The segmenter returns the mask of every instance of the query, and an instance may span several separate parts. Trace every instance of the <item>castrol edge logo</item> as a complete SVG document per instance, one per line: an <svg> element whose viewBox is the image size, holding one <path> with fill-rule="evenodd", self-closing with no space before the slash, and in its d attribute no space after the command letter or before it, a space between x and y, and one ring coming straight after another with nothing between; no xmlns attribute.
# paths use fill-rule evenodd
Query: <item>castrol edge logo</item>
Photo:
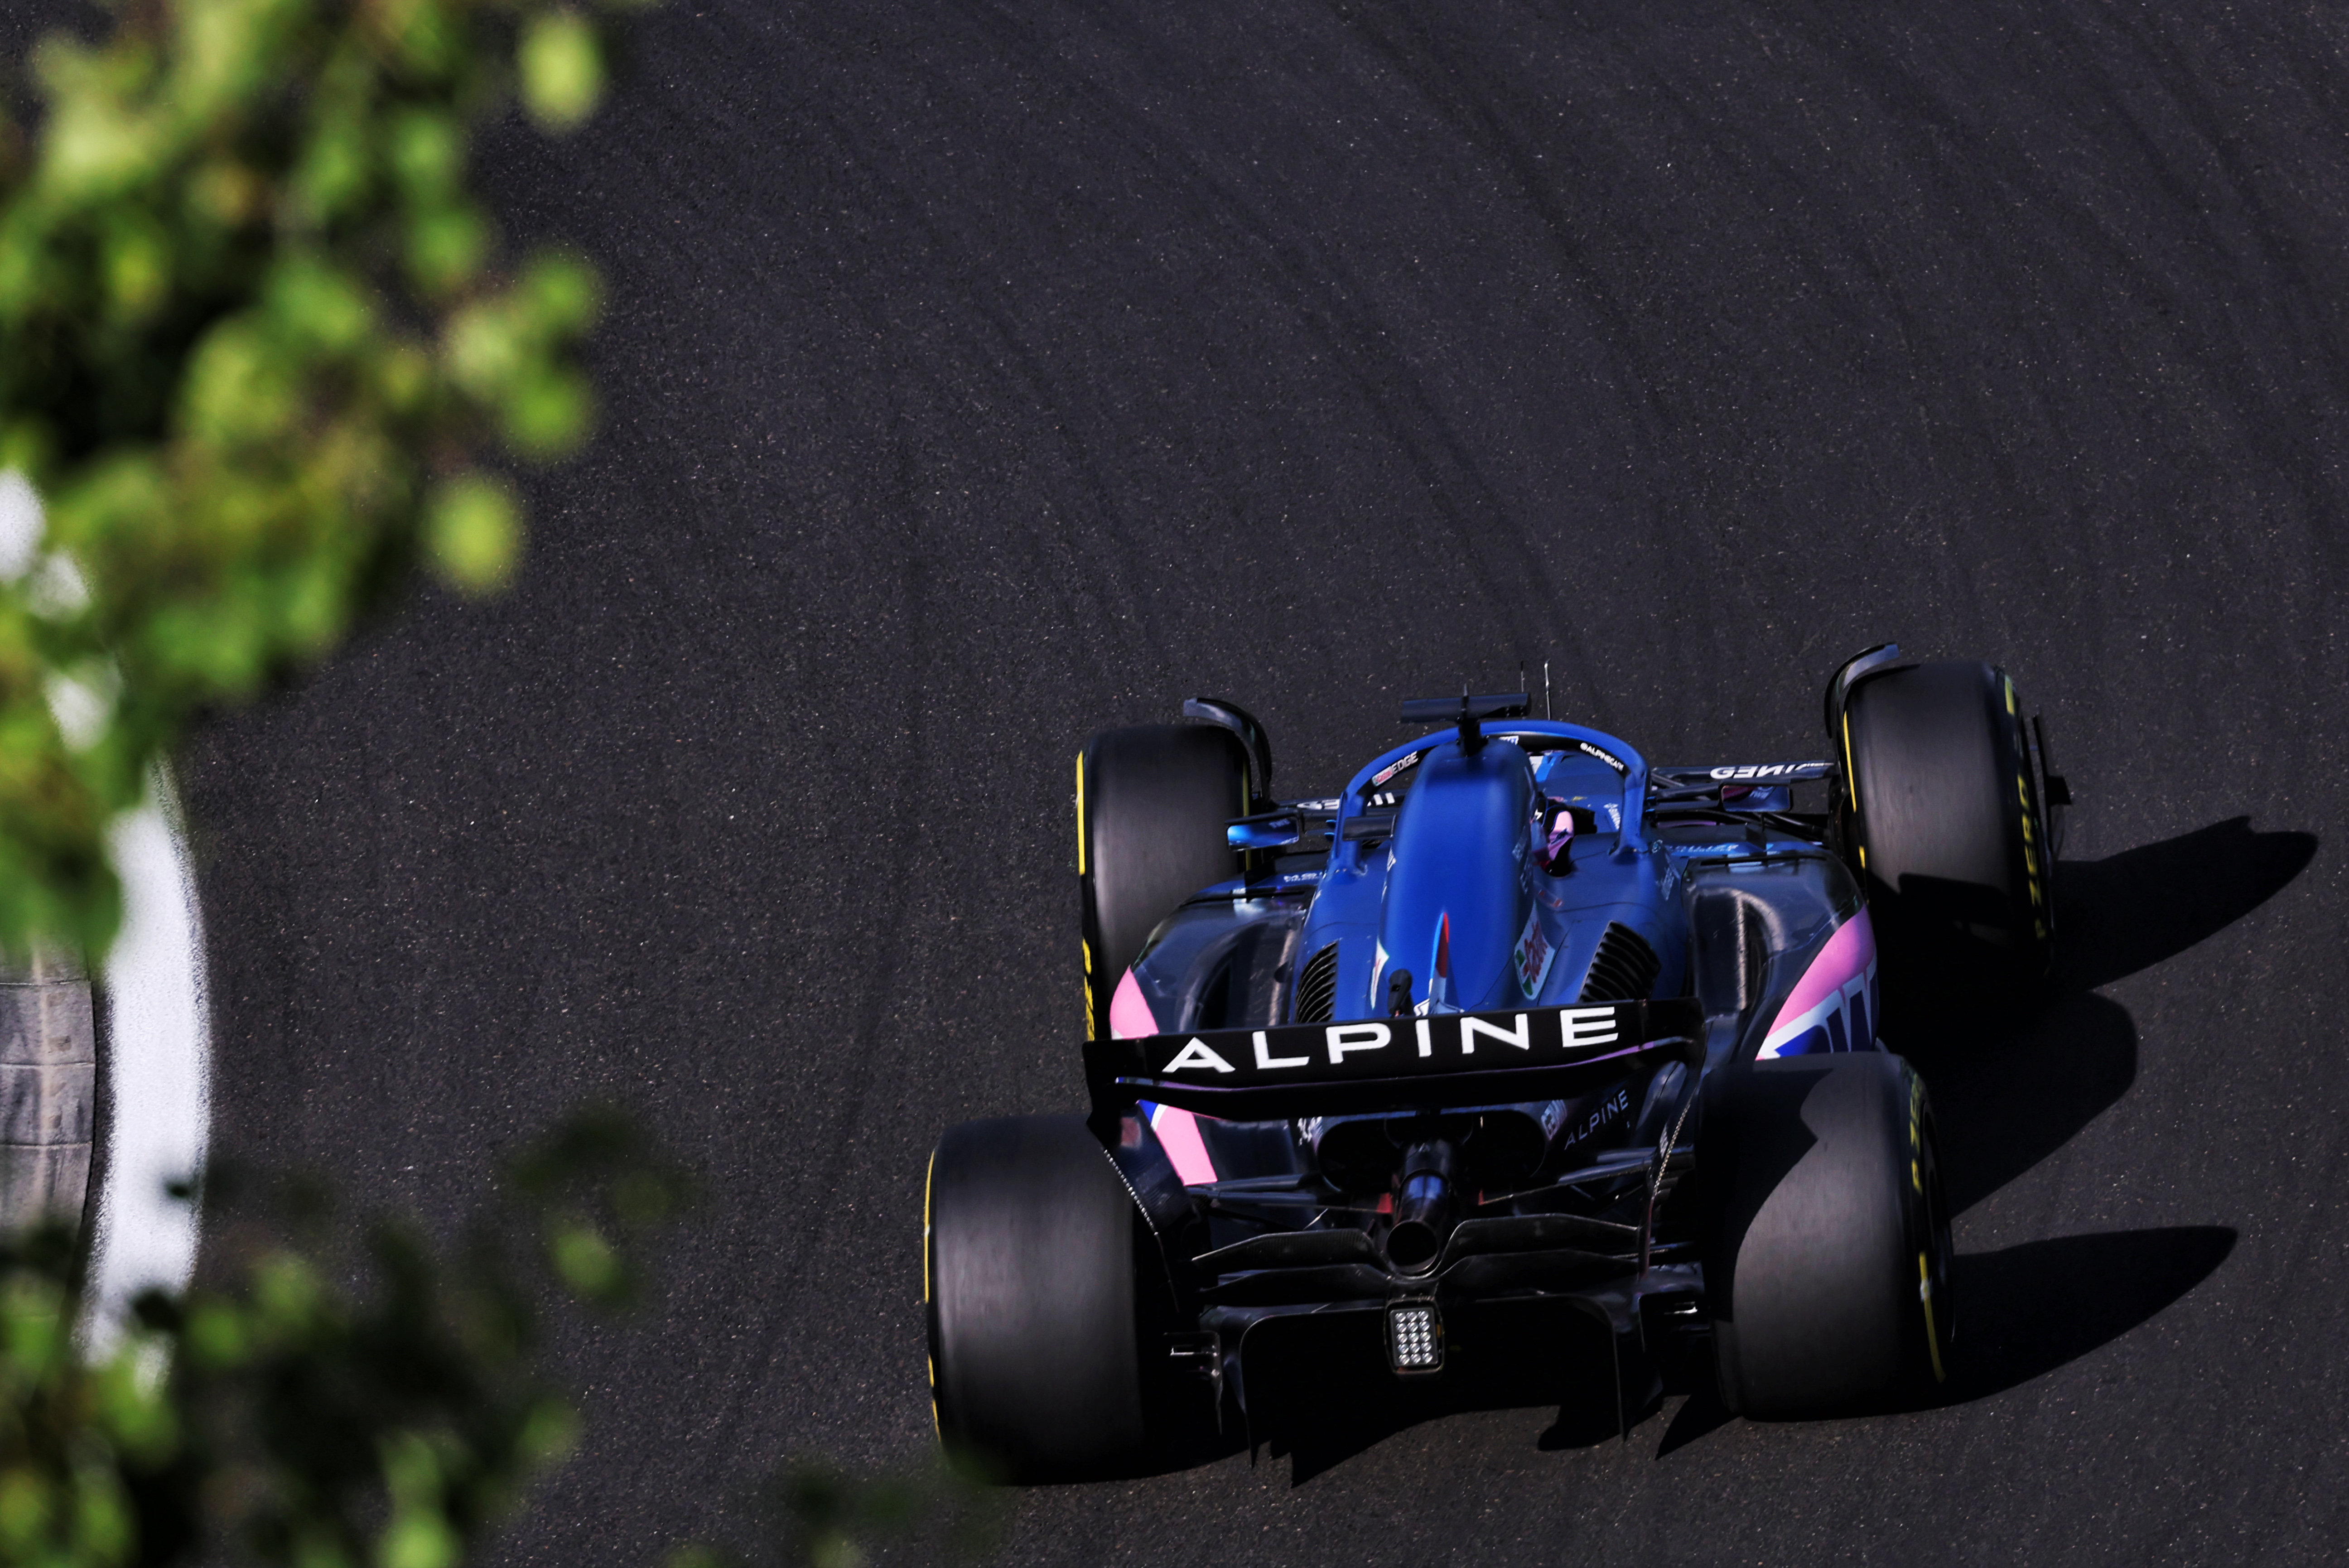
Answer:
<svg viewBox="0 0 2349 1568"><path fill-rule="evenodd" d="M1206 1084L1402 1075L1423 1072L1567 1062L1675 1034L1693 1033L1702 1023L1693 1002L1631 1002L1608 1004L1480 1013L1441 1013L1373 1021L1155 1035L1130 1042L1146 1076Z"/></svg>

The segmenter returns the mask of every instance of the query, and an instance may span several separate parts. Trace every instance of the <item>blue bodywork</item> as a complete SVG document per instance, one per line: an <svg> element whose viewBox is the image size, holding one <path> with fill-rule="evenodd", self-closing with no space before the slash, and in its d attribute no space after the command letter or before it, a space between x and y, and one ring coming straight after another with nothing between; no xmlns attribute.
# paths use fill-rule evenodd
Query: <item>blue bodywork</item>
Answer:
<svg viewBox="0 0 2349 1568"><path fill-rule="evenodd" d="M1469 754L1448 732L1395 747L1365 765L1327 807L1331 846L1322 865L1305 870L1289 856L1268 872L1208 888L1156 932L1133 971L1162 1030L1294 1021L1295 986L1287 987L1276 1015L1261 990L1213 984L1216 965L1245 945L1237 928L1269 920L1296 934L1285 943L1292 970L1334 944L1336 971L1331 1020L1385 1016L1395 971L1409 972L1411 1002L1464 1009L1570 1003L1580 997L1599 947L1612 926L1635 933L1658 963L1648 996L1685 994L1690 961L1682 856L1646 828L1649 766L1638 752L1613 736L1569 722L1514 721ZM1547 798L1588 813L1591 826L1572 840L1566 874L1554 876L1536 865L1535 803ZM1350 841L1347 829L1390 812L1395 818L1391 836ZM1451 995L1431 998L1440 935L1447 937Z"/></svg>
<svg viewBox="0 0 2349 1568"><path fill-rule="evenodd" d="M1120 1038L1368 1022L1434 1012L1486 1012L1692 998L1703 1029L1684 1057L1631 1062L1569 1099L1234 1122L1150 1102L1097 1112L1098 1129L1162 1246L1180 1314L1199 1328L1216 1377L1241 1394L1246 1348L1277 1325L1371 1321L1395 1301L1425 1300L1448 1312L1497 1301L1548 1299L1599 1314L1627 1345L1688 1321L1702 1282L1693 1217L1668 1200L1699 1137L1699 1083L1728 1060L1877 1047L1874 948L1860 892L1816 817L1794 813L1783 777L1824 778L1829 763L1660 771L1619 738L1568 722L1513 720L1428 735L1376 756L1335 797L1299 802L1234 826L1235 844L1288 844L1309 820L1328 831L1326 852L1249 855L1247 875L1203 889L1160 924L1123 981L1110 1020ZM1440 1257L1407 1259L1400 1245L1415 1161L1440 1146L1443 1183L1455 1191Z"/></svg>
<svg viewBox="0 0 2349 1568"><path fill-rule="evenodd" d="M1562 737L1608 744L1627 767L1623 775L1578 750L1530 754L1515 739L1493 739L1469 755L1454 740L1424 743L1391 841L1338 845L1299 942L1309 954L1333 940L1340 944L1336 1016L1366 1018L1387 1011L1387 976L1398 967L1411 973L1413 1003L1429 1002L1439 934L1447 934L1453 995L1439 1000L1465 1010L1572 1002L1610 921L1637 931L1663 960L1657 995L1679 994L1686 951L1676 913L1679 880L1669 857L1639 832L1646 767L1627 747L1570 726L1557 726ZM1544 794L1594 811L1599 826L1571 846L1571 872L1553 877L1534 864L1533 801ZM1345 798L1359 802L1366 779L1415 752L1405 748L1373 763Z"/></svg>

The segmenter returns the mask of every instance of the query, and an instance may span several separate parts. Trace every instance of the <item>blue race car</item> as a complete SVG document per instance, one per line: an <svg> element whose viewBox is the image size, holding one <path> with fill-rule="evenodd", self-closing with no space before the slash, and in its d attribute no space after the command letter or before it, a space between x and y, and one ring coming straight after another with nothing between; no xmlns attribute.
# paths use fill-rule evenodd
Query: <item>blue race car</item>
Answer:
<svg viewBox="0 0 2349 1568"><path fill-rule="evenodd" d="M1185 723L1120 728L1092 737L1076 769L1091 1114L976 1121L948 1130L931 1158L924 1256L933 1397L941 1437L1023 1478L1076 1478L1161 1462L1171 1434L1205 1418L1263 1431L1267 1356L1295 1366L1299 1336L1370 1350L1393 1378L1442 1377L1464 1326L1500 1308L1545 1304L1582 1314L1612 1334L1619 1420L1669 1366L1707 1366L1730 1409L1772 1418L1880 1404L1946 1376L1951 1347L1951 1250L1931 1106L1918 1074L1878 1041L1879 1010L2015 997L2046 973L2052 949L2050 812L2070 798L2007 676L1983 662L1903 663L1890 644L1847 661L1826 690L1827 760L1660 768L1618 737L1529 713L1526 692L1408 702L1404 722L1444 726L1373 758L1334 796L1277 799L1263 729L1232 702L1186 701Z"/></svg>

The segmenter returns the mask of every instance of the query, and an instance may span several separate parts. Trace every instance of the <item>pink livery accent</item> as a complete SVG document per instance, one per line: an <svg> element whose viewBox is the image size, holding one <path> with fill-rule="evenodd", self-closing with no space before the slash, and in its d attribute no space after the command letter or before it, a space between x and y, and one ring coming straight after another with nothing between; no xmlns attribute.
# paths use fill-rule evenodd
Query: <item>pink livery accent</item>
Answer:
<svg viewBox="0 0 2349 1568"><path fill-rule="evenodd" d="M1196 1117L1192 1112L1164 1105L1147 1106L1153 1129L1166 1152L1181 1181L1189 1186L1217 1180L1212 1159L1206 1147ZM1112 1038L1128 1039L1157 1034L1159 1026L1132 970L1126 970L1112 997L1109 1014Z"/></svg>
<svg viewBox="0 0 2349 1568"><path fill-rule="evenodd" d="M1211 1158L1206 1147L1196 1116L1189 1111L1161 1104L1151 1107L1151 1125L1182 1182L1188 1186L1212 1182L1218 1179Z"/></svg>
<svg viewBox="0 0 2349 1568"><path fill-rule="evenodd" d="M1110 1009L1111 1033L1112 1038L1128 1039L1145 1037L1159 1033L1158 1025L1132 970L1127 969L1113 994Z"/></svg>
<svg viewBox="0 0 2349 1568"><path fill-rule="evenodd" d="M1837 930L1806 971L1772 1024L1757 1056L1764 1060L1814 1054L1879 1048L1871 1024L1878 1011L1878 972L1876 945L1868 911L1864 909Z"/></svg>

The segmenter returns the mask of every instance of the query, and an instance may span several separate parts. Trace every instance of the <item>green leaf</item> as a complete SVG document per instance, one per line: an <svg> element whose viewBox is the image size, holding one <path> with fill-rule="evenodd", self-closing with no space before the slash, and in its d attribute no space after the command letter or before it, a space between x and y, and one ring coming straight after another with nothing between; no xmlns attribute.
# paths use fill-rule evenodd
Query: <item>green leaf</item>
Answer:
<svg viewBox="0 0 2349 1568"><path fill-rule="evenodd" d="M93 1464L78 1467L74 1491L75 1531L79 1563L91 1565L121 1563L129 1558L137 1538L128 1500L114 1471Z"/></svg>
<svg viewBox="0 0 2349 1568"><path fill-rule="evenodd" d="M36 70L51 97L50 118L43 138L39 183L46 196L71 209L114 196L153 175L176 150L168 127L131 101L145 85L149 61L143 52L94 51L62 35L51 35L36 52Z"/></svg>
<svg viewBox="0 0 2349 1568"><path fill-rule="evenodd" d="M477 473L465 475L443 486L435 497L426 532L426 547L430 559L442 579L463 593L478 595L502 587L510 580L519 558L521 533L518 511L508 489L493 479Z"/></svg>
<svg viewBox="0 0 2349 1568"><path fill-rule="evenodd" d="M163 233L141 215L117 223L107 247L105 259L108 290L116 313L134 322L148 318L164 303L171 282L171 256Z"/></svg>
<svg viewBox="0 0 2349 1568"><path fill-rule="evenodd" d="M510 389L500 409L507 439L524 456L543 461L569 454L584 441L590 427L593 408L584 376L549 370L524 378Z"/></svg>
<svg viewBox="0 0 2349 1568"><path fill-rule="evenodd" d="M577 1412L567 1401L548 1397L532 1408L517 1442L519 1452L532 1463L545 1463L566 1456L576 1447L581 1425Z"/></svg>
<svg viewBox="0 0 2349 1568"><path fill-rule="evenodd" d="M50 1487L44 1477L29 1468L15 1465L0 1474L0 1545L11 1560L37 1560L32 1549L48 1532L53 1511Z"/></svg>
<svg viewBox="0 0 2349 1568"><path fill-rule="evenodd" d="M354 277L315 256L302 256L277 267L270 282L269 306L273 323L288 339L338 357L353 353L368 344L375 325L367 296Z"/></svg>
<svg viewBox="0 0 2349 1568"><path fill-rule="evenodd" d="M489 228L481 216L468 204L452 204L426 210L411 217L407 229L406 259L409 270L417 286L429 295L446 296L471 281L486 260L489 245Z"/></svg>
<svg viewBox="0 0 2349 1568"><path fill-rule="evenodd" d="M354 117L322 123L291 176L291 187L299 214L312 225L329 225L349 215L366 199L372 171L369 148L364 124Z"/></svg>
<svg viewBox="0 0 2349 1568"><path fill-rule="evenodd" d="M280 1250L266 1255L254 1272L253 1293L255 1306L269 1332L278 1334L299 1334L307 1332L320 1314L324 1291L316 1272L307 1260L294 1252Z"/></svg>
<svg viewBox="0 0 2349 1568"><path fill-rule="evenodd" d="M485 301L468 306L452 316L444 338L444 354L450 376L463 390L483 402L494 401L521 368L528 347L514 312L499 302Z"/></svg>
<svg viewBox="0 0 2349 1568"><path fill-rule="evenodd" d="M616 1291L621 1279L618 1256L605 1237L591 1226L574 1223L558 1229L550 1245L558 1272L574 1290L589 1298L607 1297Z"/></svg>
<svg viewBox="0 0 2349 1568"><path fill-rule="evenodd" d="M379 1568L452 1568L463 1553L461 1542L446 1519L437 1511L404 1512L394 1520L384 1533L378 1554Z"/></svg>
<svg viewBox="0 0 2349 1568"><path fill-rule="evenodd" d="M594 324L601 309L601 284L593 266L574 256L556 253L534 258L515 290L541 331L556 337L571 337L585 333Z"/></svg>
<svg viewBox="0 0 2349 1568"><path fill-rule="evenodd" d="M561 9L533 16L523 32L517 57L523 104L539 128L557 134L574 130L592 115L600 101L605 83L600 45L592 26L575 11Z"/></svg>
<svg viewBox="0 0 2349 1568"><path fill-rule="evenodd" d="M194 350L181 390L181 416L195 438L218 445L275 443L289 438L299 409L299 390L293 367L276 351L254 320L233 320L214 328Z"/></svg>
<svg viewBox="0 0 2349 1568"><path fill-rule="evenodd" d="M421 204L440 204L455 191L463 167L463 136L457 119L448 112L419 109L401 114L391 125L388 139L390 166L407 199Z"/></svg>
<svg viewBox="0 0 2349 1568"><path fill-rule="evenodd" d="M183 1333L187 1352L200 1367L222 1368L239 1365L247 1355L250 1341L243 1313L232 1303L207 1301L191 1309Z"/></svg>

